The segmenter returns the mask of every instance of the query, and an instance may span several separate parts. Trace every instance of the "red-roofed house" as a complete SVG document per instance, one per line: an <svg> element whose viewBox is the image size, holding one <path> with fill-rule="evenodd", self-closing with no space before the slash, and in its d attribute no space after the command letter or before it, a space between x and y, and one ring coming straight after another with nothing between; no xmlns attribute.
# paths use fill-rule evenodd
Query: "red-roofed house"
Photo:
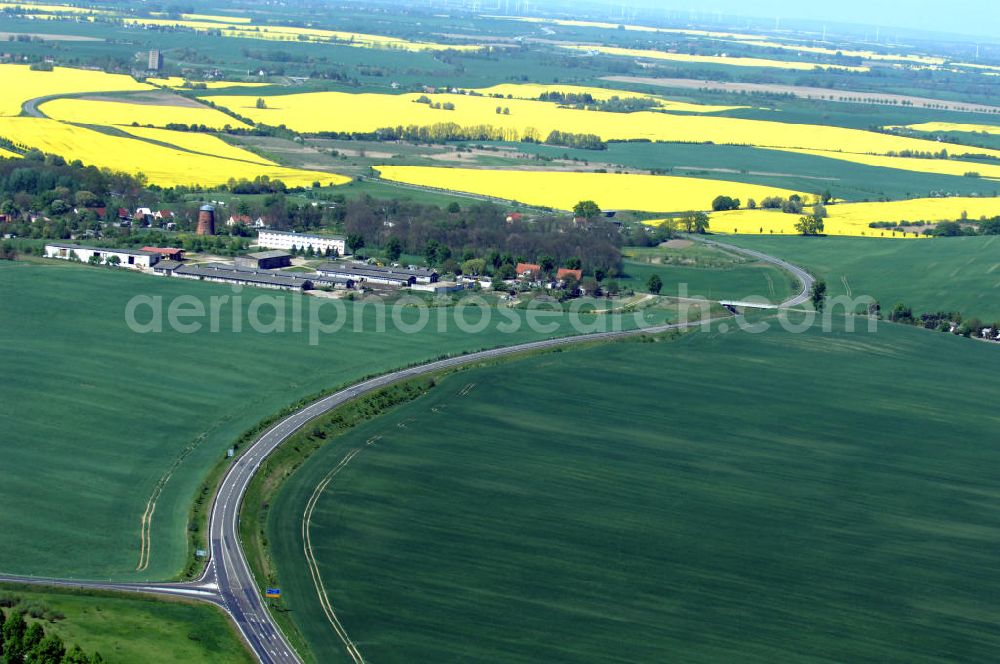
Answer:
<svg viewBox="0 0 1000 664"><path fill-rule="evenodd" d="M509 215L506 218L507 223L511 223L518 222L522 220L522 214L518 212L514 212Z"/></svg>
<svg viewBox="0 0 1000 664"><path fill-rule="evenodd" d="M164 248L158 247L147 246L142 247L142 251L145 251L159 254L164 259L179 261L183 261L183 249L175 248L168 247Z"/></svg>
<svg viewBox="0 0 1000 664"><path fill-rule="evenodd" d="M582 278L582 270L577 269L559 268L556 275L558 280L562 280L570 276L574 277L579 282Z"/></svg>
<svg viewBox="0 0 1000 664"><path fill-rule="evenodd" d="M541 274L541 266L537 264L519 263L516 266L515 271L518 277L522 277L533 274Z"/></svg>
<svg viewBox="0 0 1000 664"><path fill-rule="evenodd" d="M174 213L170 210L159 210L154 214L154 218L158 220L174 220Z"/></svg>

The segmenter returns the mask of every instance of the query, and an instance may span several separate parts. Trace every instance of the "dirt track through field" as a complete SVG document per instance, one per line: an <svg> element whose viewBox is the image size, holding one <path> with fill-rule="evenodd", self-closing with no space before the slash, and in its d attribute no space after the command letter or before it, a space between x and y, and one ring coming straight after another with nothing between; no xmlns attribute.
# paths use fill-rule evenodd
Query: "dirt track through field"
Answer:
<svg viewBox="0 0 1000 664"><path fill-rule="evenodd" d="M362 664L364 659L360 652L345 630L334 609L322 580L311 542L310 528L312 516L319 499L327 487L340 472L361 452L363 448L354 448L323 479L315 488L307 504L303 514L302 527L303 549L318 598L328 621L343 644L351 660L356 664ZM366 441L367 446L373 445L381 436L375 436Z"/></svg>
<svg viewBox="0 0 1000 664"><path fill-rule="evenodd" d="M852 103L892 105L911 105L917 107L962 112L985 113L1000 113L1000 107L913 96L876 92L868 92L832 89L813 87L770 84L736 83L689 79L655 78L628 76L608 76L601 79L616 82L695 90L706 90L732 92L789 94L799 98Z"/></svg>

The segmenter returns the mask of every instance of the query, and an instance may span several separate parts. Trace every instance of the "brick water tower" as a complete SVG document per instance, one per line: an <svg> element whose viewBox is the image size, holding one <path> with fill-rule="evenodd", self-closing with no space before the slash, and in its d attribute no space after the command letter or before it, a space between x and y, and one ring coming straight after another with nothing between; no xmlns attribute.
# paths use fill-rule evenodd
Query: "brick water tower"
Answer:
<svg viewBox="0 0 1000 664"><path fill-rule="evenodd" d="M214 216L215 208L210 205L203 205L199 210L197 229L196 231L197 235L215 235L215 221Z"/></svg>

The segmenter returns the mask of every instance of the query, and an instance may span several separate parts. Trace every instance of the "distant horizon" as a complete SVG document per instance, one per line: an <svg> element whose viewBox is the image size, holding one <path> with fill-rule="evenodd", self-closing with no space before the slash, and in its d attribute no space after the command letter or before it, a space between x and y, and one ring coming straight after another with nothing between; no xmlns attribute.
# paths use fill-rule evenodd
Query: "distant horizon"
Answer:
<svg viewBox="0 0 1000 664"><path fill-rule="evenodd" d="M980 0L954 0L944 7L936 0L911 0L905 12L898 11L898 3L887 0L842 0L835 5L808 5L792 0L708 0L671 0L668 5L661 0L629 0L622 2L611 0L594 0L594 5L603 5L614 11L660 11L664 16L681 11L706 19L715 14L721 14L725 17L738 17L837 24L849 24L883 29L890 33L894 30L953 34L1000 42L1000 38L992 34L992 27L1000 24L1000 3L986 5ZM529 5L534 9L550 7L557 11L561 3L548 0L536 0Z"/></svg>

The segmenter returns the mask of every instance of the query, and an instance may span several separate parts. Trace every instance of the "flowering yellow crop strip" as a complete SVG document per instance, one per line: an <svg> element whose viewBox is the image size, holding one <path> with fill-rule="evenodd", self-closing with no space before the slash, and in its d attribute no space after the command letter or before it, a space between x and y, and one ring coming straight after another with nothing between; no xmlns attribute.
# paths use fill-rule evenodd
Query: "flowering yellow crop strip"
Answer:
<svg viewBox="0 0 1000 664"><path fill-rule="evenodd" d="M1000 215L1000 198L947 197L887 202L843 203L827 206L829 216L825 221L825 234L832 235L908 238L921 237L915 233L899 230L870 228L869 223L876 222L926 221L931 222L958 220L964 212L969 219L990 218ZM754 210L743 209L734 211L711 213L711 228L713 232L751 234L798 234L794 226L801 215L783 213L779 211L758 209Z"/></svg>
<svg viewBox="0 0 1000 664"><path fill-rule="evenodd" d="M976 63L957 63L952 63L956 66L981 70L987 70L993 72L1000 72L1000 66L980 64Z"/></svg>
<svg viewBox="0 0 1000 664"><path fill-rule="evenodd" d="M732 40L741 45L778 49L803 53L810 53L833 56L854 57L872 61L909 62L926 65L944 65L945 59L940 57L905 54L885 54L864 50L849 50L805 45L793 43L784 43L759 39L746 39L744 40Z"/></svg>
<svg viewBox="0 0 1000 664"><path fill-rule="evenodd" d="M679 53L668 53L663 51L634 49L593 45L565 44L562 48L581 51L602 53L608 55L621 56L703 64L713 64L744 67L775 68L811 71L817 69L837 70L857 72L868 72L871 68L863 66L851 66L745 57L711 56L692 55Z"/></svg>
<svg viewBox="0 0 1000 664"><path fill-rule="evenodd" d="M0 158L20 158L21 156L20 154L11 151L4 148L0 147Z"/></svg>
<svg viewBox="0 0 1000 664"><path fill-rule="evenodd" d="M52 71L33 71L26 65L0 64L0 88L5 92L0 98L0 115L15 116L20 114L24 102L43 96L74 93L153 90L152 86L138 82L129 76L117 74L109 74L99 71L55 67Z"/></svg>
<svg viewBox="0 0 1000 664"><path fill-rule="evenodd" d="M488 96L499 95L516 99L537 100L543 94L556 92L579 95L588 94L596 100L607 101L614 97L622 99L646 99L654 101L660 109L679 112L712 113L747 108L746 106L717 106L675 101L656 95L640 93L633 91L583 86L550 84L500 84L487 88L475 89L471 92Z"/></svg>
<svg viewBox="0 0 1000 664"><path fill-rule="evenodd" d="M219 157L201 155L175 148L164 147L140 140L110 135L93 130L48 119L19 117L15 118L0 118L0 136L20 145L59 155L69 160L78 159L85 164L133 174L144 173L150 182L163 186L183 185L190 186L213 186L226 183L232 178L253 180L257 175L279 180L290 186L310 186L315 180L324 185L348 183L349 178L327 173L236 161Z"/></svg>
<svg viewBox="0 0 1000 664"><path fill-rule="evenodd" d="M671 28L660 28L638 25L576 20L548 19L533 17L515 17L494 15L486 18L510 20L531 23L556 25L568 27L582 27L680 35L688 37L701 37L711 39L735 41L745 45L783 49L794 51L862 58L872 60L900 61L927 64L943 64L945 60L939 57L904 54L881 54L865 50L841 50L829 48L808 46L797 44L795 38L787 37L771 37L743 33Z"/></svg>
<svg viewBox="0 0 1000 664"><path fill-rule="evenodd" d="M185 20L223 22L221 23L235 24L250 23L251 19L247 17L222 16L218 15L192 14L181 14L181 18Z"/></svg>
<svg viewBox="0 0 1000 664"><path fill-rule="evenodd" d="M205 106L162 105L121 101L88 100L87 99L57 99L40 105L39 110L50 118L84 124L129 125L133 123L162 127L168 124L203 125L211 129L222 129L227 126L235 128L249 128L246 124L218 110Z"/></svg>
<svg viewBox="0 0 1000 664"><path fill-rule="evenodd" d="M813 155L872 166L943 175L964 176L974 173L980 177L992 180L1000 180L1000 164L961 161L949 159L900 157L831 151L802 149L782 149L782 151ZM997 188L997 184L990 184L991 189Z"/></svg>
<svg viewBox="0 0 1000 664"><path fill-rule="evenodd" d="M701 37L739 39L760 39L760 35L755 35L736 33L686 29L660 28L639 25L577 20L553 19L534 17L519 17L495 15L484 15L485 18L509 20L529 23L557 25L567 27L580 27L606 29L622 29L626 31L633 31L654 33L677 34Z"/></svg>
<svg viewBox="0 0 1000 664"><path fill-rule="evenodd" d="M241 22L229 24L222 22L203 20L182 20L147 18L124 18L123 22L128 25L187 28L199 32L217 32L223 36L245 38L285 41L303 41L340 43L351 46L395 49L411 51L429 51L452 50L473 51L483 49L478 45L449 45L427 42L418 42L380 35L288 26L262 25Z"/></svg>
<svg viewBox="0 0 1000 664"><path fill-rule="evenodd" d="M110 15L115 12L106 10L57 4L37 4L30 2L0 2L0 10L10 9L21 11L35 11L44 14L64 14L68 13L77 14L95 14Z"/></svg>
<svg viewBox="0 0 1000 664"><path fill-rule="evenodd" d="M333 131L367 133L388 127L413 125L432 128L450 123L466 128L495 128L489 136L504 140L545 139L552 130L582 134L596 134L604 140L644 139L668 142L712 142L718 144L779 148L809 149L862 154L885 154L907 150L915 152L938 152L945 147L953 156L971 151L1000 157L1000 150L987 150L849 128L700 115L680 115L658 112L615 113L561 108L554 103L516 99L498 99L457 94L357 94L337 92L266 96L266 108L256 108L257 96L207 96L208 100L257 122L274 126L283 125L300 132ZM417 102L422 97L443 108L432 108L430 104ZM444 104L452 104L455 110L444 110ZM509 109L509 113L496 113L498 108Z"/></svg>
<svg viewBox="0 0 1000 664"><path fill-rule="evenodd" d="M228 143L216 136L208 134L195 132L174 131L166 129L125 126L121 126L116 128L137 137L175 146L185 150L212 156L270 166L279 166L275 162Z"/></svg>
<svg viewBox="0 0 1000 664"><path fill-rule="evenodd" d="M383 179L421 186L471 193L569 211L580 200L593 199L604 209L636 210L654 212L667 212L708 209L716 196L723 194L743 199L773 196L789 196L797 192L779 188L716 180L670 176L518 170L489 170L409 166L378 166L377 170Z"/></svg>
<svg viewBox="0 0 1000 664"><path fill-rule="evenodd" d="M888 126L884 129L906 129L919 132L955 132L978 133L984 133L992 135L1000 135L1000 125L966 124L961 123L939 122L927 122L916 124L897 126Z"/></svg>

